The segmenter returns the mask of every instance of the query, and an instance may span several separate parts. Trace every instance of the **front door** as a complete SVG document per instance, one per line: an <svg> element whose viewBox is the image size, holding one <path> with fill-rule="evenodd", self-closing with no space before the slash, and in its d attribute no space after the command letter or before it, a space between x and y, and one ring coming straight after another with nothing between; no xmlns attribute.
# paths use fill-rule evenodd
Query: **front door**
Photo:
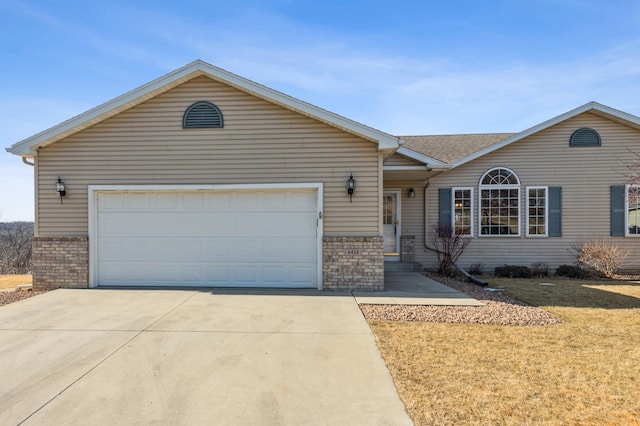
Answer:
<svg viewBox="0 0 640 426"><path fill-rule="evenodd" d="M383 226L384 248L385 260L399 260L400 223L399 207L400 191L394 191L383 191L383 203L382 220Z"/></svg>

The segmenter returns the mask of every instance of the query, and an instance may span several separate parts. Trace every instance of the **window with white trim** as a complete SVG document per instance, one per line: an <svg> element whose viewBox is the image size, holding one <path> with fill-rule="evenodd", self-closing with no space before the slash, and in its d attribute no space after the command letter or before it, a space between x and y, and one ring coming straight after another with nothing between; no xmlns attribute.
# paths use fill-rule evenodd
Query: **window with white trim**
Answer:
<svg viewBox="0 0 640 426"><path fill-rule="evenodd" d="M520 183L516 174L507 168L493 168L485 173L481 178L479 188L480 196L479 219L479 236L520 236Z"/></svg>
<svg viewBox="0 0 640 426"><path fill-rule="evenodd" d="M452 223L454 227L454 231L457 235L468 236L472 236L473 234L473 188L452 188Z"/></svg>
<svg viewBox="0 0 640 426"><path fill-rule="evenodd" d="M626 227L626 236L640 236L640 185L634 184L632 185L626 185L625 201L626 207L625 211Z"/></svg>
<svg viewBox="0 0 640 426"><path fill-rule="evenodd" d="M526 208L527 214L527 226L526 235L529 236L544 237L548 236L548 187L544 186L530 186L526 188L527 199L526 197L527 206Z"/></svg>

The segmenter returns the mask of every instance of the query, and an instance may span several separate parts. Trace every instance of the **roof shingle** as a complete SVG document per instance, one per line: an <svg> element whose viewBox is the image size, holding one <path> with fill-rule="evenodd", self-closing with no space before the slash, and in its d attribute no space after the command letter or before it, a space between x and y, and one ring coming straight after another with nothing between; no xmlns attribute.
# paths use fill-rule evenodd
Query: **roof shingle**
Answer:
<svg viewBox="0 0 640 426"><path fill-rule="evenodd" d="M446 163L451 163L467 156L484 148L514 135L516 133L490 133L488 134L475 134L441 135L407 136L400 137L405 141L404 147L422 154L436 159Z"/></svg>

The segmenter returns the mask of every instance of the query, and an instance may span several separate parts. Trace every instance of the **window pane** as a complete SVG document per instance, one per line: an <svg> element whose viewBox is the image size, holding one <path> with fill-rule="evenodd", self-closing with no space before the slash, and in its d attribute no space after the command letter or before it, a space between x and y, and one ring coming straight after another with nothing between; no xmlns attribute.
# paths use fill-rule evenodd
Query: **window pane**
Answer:
<svg viewBox="0 0 640 426"><path fill-rule="evenodd" d="M640 186L629 186L627 195L628 199L628 206L627 219L628 233L631 235L640 235Z"/></svg>
<svg viewBox="0 0 640 426"><path fill-rule="evenodd" d="M546 198L547 188L528 188L528 200L529 208L527 212L527 227L529 235L539 235L543 236L546 235L546 225L545 221L546 211Z"/></svg>
<svg viewBox="0 0 640 426"><path fill-rule="evenodd" d="M510 183L512 178L517 182L517 178L511 174L508 176L499 174L499 170L495 170L487 174L484 178L491 177L491 185L498 187L494 189L481 188L480 215L480 235L519 235L519 225L518 221L519 211L519 189L515 188L500 188L500 186ZM483 179L484 183L488 179Z"/></svg>
<svg viewBox="0 0 640 426"><path fill-rule="evenodd" d="M383 198L383 224L389 225L394 223L393 216L394 211L393 195L385 195Z"/></svg>
<svg viewBox="0 0 640 426"><path fill-rule="evenodd" d="M472 189L454 189L454 197L453 195L454 203L453 214L454 230L457 235L471 235L472 232L471 227L472 208L471 197Z"/></svg>

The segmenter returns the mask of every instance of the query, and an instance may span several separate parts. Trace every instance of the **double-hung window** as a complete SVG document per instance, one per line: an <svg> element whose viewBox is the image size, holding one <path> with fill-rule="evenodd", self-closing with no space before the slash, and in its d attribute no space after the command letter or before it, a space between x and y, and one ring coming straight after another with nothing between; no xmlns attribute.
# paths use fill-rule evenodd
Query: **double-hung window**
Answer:
<svg viewBox="0 0 640 426"><path fill-rule="evenodd" d="M454 231L457 235L466 236L473 236L473 188L452 188L452 220Z"/></svg>
<svg viewBox="0 0 640 426"><path fill-rule="evenodd" d="M626 185L625 202L626 207L625 211L626 227L626 235L631 236L636 236L640 235L640 185L634 184Z"/></svg>
<svg viewBox="0 0 640 426"><path fill-rule="evenodd" d="M527 214L527 225L526 236L548 236L548 187L544 186L530 186L526 188Z"/></svg>

